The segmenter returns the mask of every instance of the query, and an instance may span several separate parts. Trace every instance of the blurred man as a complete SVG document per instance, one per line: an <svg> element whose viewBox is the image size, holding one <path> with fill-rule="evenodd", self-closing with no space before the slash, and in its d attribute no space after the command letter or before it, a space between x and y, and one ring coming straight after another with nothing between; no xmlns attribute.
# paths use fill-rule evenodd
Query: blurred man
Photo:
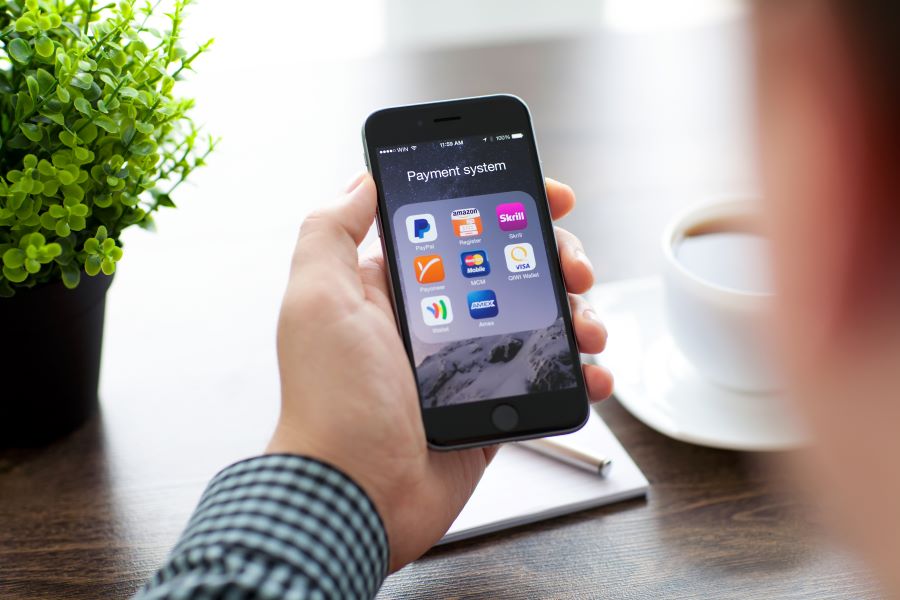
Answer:
<svg viewBox="0 0 900 600"><path fill-rule="evenodd" d="M900 361L900 121L900 3L893 1L845 0L760 0L755 4L760 126L760 155L775 246L777 284L781 295L779 317L780 350L800 412L808 421L816 442L805 468L837 527L860 551L893 594L900 596Z"/></svg>

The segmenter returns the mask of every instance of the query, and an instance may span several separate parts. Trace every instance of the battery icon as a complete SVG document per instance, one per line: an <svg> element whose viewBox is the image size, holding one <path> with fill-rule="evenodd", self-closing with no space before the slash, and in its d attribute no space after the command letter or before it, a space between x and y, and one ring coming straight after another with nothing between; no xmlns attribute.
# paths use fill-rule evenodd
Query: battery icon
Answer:
<svg viewBox="0 0 900 600"><path fill-rule="evenodd" d="M514 133L511 135L511 139L519 139L523 138L523 134L521 133Z"/></svg>

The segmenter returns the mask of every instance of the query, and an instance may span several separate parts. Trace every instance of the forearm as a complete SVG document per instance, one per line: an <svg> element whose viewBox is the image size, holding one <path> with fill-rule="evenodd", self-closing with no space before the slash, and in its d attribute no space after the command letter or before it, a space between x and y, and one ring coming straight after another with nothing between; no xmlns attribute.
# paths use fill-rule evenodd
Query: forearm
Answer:
<svg viewBox="0 0 900 600"><path fill-rule="evenodd" d="M287 455L270 455L243 461L225 469L211 481L180 540L163 566L137 596L140 600L175 597L196 599L225 597L230 593L242 598L274 599L291 598L372 598L378 590L386 574L388 563L388 548L385 530L373 504L359 486L336 469L312 459Z"/></svg>

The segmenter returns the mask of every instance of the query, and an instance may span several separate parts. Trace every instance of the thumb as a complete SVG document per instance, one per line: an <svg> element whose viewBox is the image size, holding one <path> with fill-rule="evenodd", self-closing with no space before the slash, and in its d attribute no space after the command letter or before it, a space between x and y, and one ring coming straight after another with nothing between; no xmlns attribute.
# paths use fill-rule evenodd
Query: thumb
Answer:
<svg viewBox="0 0 900 600"><path fill-rule="evenodd" d="M377 195L374 182L371 176L367 173L359 179L336 205L317 210L307 217L301 227L293 259L293 271L301 271L307 268L319 268L334 269L351 268L356 271L358 264L357 247L365 237L375 217Z"/></svg>

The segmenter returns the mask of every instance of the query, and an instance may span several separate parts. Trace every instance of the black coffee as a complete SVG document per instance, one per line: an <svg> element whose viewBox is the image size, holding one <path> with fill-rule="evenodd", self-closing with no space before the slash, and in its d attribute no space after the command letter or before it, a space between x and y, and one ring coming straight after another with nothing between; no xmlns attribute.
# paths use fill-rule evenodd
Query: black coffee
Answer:
<svg viewBox="0 0 900 600"><path fill-rule="evenodd" d="M750 221L737 219L729 220L722 219L700 223L686 230L680 240L675 242L674 251L676 257L690 272L711 283L743 292L760 293L771 293L772 286L769 268L769 242Z"/></svg>

